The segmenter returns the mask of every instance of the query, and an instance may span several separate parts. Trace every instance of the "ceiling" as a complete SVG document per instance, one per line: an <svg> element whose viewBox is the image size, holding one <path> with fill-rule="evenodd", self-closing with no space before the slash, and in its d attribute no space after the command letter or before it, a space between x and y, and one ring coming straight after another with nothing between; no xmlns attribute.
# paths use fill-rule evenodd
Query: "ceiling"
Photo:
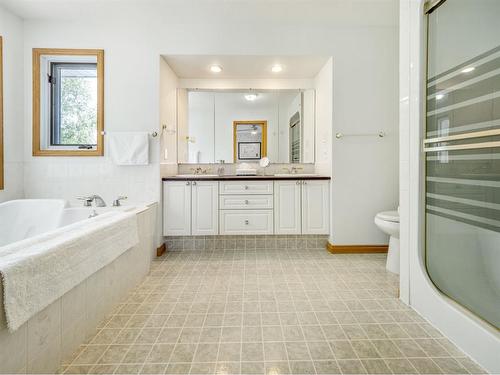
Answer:
<svg viewBox="0 0 500 375"><path fill-rule="evenodd" d="M125 17L133 24L135 15L139 17L142 12L149 17L158 16L165 22L190 22L190 18L202 19L204 23L217 22L230 22L251 17L254 23L277 24L287 22L312 24L319 23L341 26L394 26L398 24L399 17L398 6L399 0L73 0L72 0L0 0L0 5L22 18L28 20L87 20L114 17Z"/></svg>
<svg viewBox="0 0 500 375"><path fill-rule="evenodd" d="M213 55L171 55L167 56L163 56L169 65L179 78L194 78L205 79L209 78L236 79L304 79L313 78L321 69L327 61L329 57L323 56L258 56L224 55L215 56ZM219 73L213 73L209 70L211 65L219 65L224 69ZM281 65L283 69L280 73L272 73L271 68L277 64Z"/></svg>

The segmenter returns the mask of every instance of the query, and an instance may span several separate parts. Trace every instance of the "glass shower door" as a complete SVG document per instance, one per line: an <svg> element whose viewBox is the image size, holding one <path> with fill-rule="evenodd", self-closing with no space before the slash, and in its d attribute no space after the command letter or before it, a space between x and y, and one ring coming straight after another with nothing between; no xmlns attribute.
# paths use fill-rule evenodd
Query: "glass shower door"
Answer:
<svg viewBox="0 0 500 375"><path fill-rule="evenodd" d="M426 133L424 148L426 159L426 265L429 276L439 290L496 328L500 329L500 21L500 0L446 0L428 13Z"/></svg>

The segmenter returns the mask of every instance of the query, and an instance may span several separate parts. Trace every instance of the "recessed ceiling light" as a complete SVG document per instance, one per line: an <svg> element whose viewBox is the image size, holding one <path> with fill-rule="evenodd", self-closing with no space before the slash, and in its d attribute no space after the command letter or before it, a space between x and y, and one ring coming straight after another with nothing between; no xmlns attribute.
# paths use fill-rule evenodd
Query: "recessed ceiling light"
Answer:
<svg viewBox="0 0 500 375"><path fill-rule="evenodd" d="M437 94L436 96L436 100L440 100L444 98L444 94Z"/></svg>
<svg viewBox="0 0 500 375"><path fill-rule="evenodd" d="M277 64L272 67L272 72L277 73L281 72L283 69L283 67L281 65Z"/></svg>
<svg viewBox="0 0 500 375"><path fill-rule="evenodd" d="M258 95L256 94L247 94L244 96L247 101L255 101L257 99Z"/></svg>
<svg viewBox="0 0 500 375"><path fill-rule="evenodd" d="M468 67L462 70L462 73L467 73L471 72L475 70L475 67L471 67L473 66L469 67Z"/></svg>
<svg viewBox="0 0 500 375"><path fill-rule="evenodd" d="M223 69L222 68L220 65L211 65L210 67L210 71L214 73L218 73L222 72Z"/></svg>

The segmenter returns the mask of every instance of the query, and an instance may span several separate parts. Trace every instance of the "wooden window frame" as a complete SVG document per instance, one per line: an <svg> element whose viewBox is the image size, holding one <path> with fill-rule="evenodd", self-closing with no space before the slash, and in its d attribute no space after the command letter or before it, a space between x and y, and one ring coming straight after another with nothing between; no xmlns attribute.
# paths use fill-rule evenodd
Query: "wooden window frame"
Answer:
<svg viewBox="0 0 500 375"><path fill-rule="evenodd" d="M33 156L103 156L104 154L104 50L98 49L60 49L34 48L32 56L33 60L32 81L33 79L33 105L32 152ZM41 149L41 101L40 62L42 55L58 56L96 56L97 65L97 148L90 150L67 150Z"/></svg>
<svg viewBox="0 0 500 375"><path fill-rule="evenodd" d="M0 35L0 190L4 190L5 186L4 175L4 148L3 125L3 39Z"/></svg>
<svg viewBox="0 0 500 375"><path fill-rule="evenodd" d="M261 154L261 158L267 157L267 124L268 124L267 120L254 120L256 121L248 120L243 121L233 121L233 163L238 163L237 136L237 129L238 125L250 125L254 124L262 127L262 137ZM258 162L257 158L254 162ZM243 161L246 162L252 162L250 161Z"/></svg>

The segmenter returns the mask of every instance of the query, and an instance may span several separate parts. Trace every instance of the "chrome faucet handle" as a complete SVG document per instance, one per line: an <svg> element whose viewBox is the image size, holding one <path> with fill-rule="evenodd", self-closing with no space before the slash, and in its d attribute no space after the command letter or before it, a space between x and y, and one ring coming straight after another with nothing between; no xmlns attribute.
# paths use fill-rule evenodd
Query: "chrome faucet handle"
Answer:
<svg viewBox="0 0 500 375"><path fill-rule="evenodd" d="M121 200L125 200L129 197L125 196L119 196L118 198L114 200L112 204L114 207L118 207L121 206L120 200L121 202Z"/></svg>
<svg viewBox="0 0 500 375"><path fill-rule="evenodd" d="M78 197L75 199L83 201L83 205L86 207L91 207L94 199L94 197L90 196L80 196L82 197Z"/></svg>

